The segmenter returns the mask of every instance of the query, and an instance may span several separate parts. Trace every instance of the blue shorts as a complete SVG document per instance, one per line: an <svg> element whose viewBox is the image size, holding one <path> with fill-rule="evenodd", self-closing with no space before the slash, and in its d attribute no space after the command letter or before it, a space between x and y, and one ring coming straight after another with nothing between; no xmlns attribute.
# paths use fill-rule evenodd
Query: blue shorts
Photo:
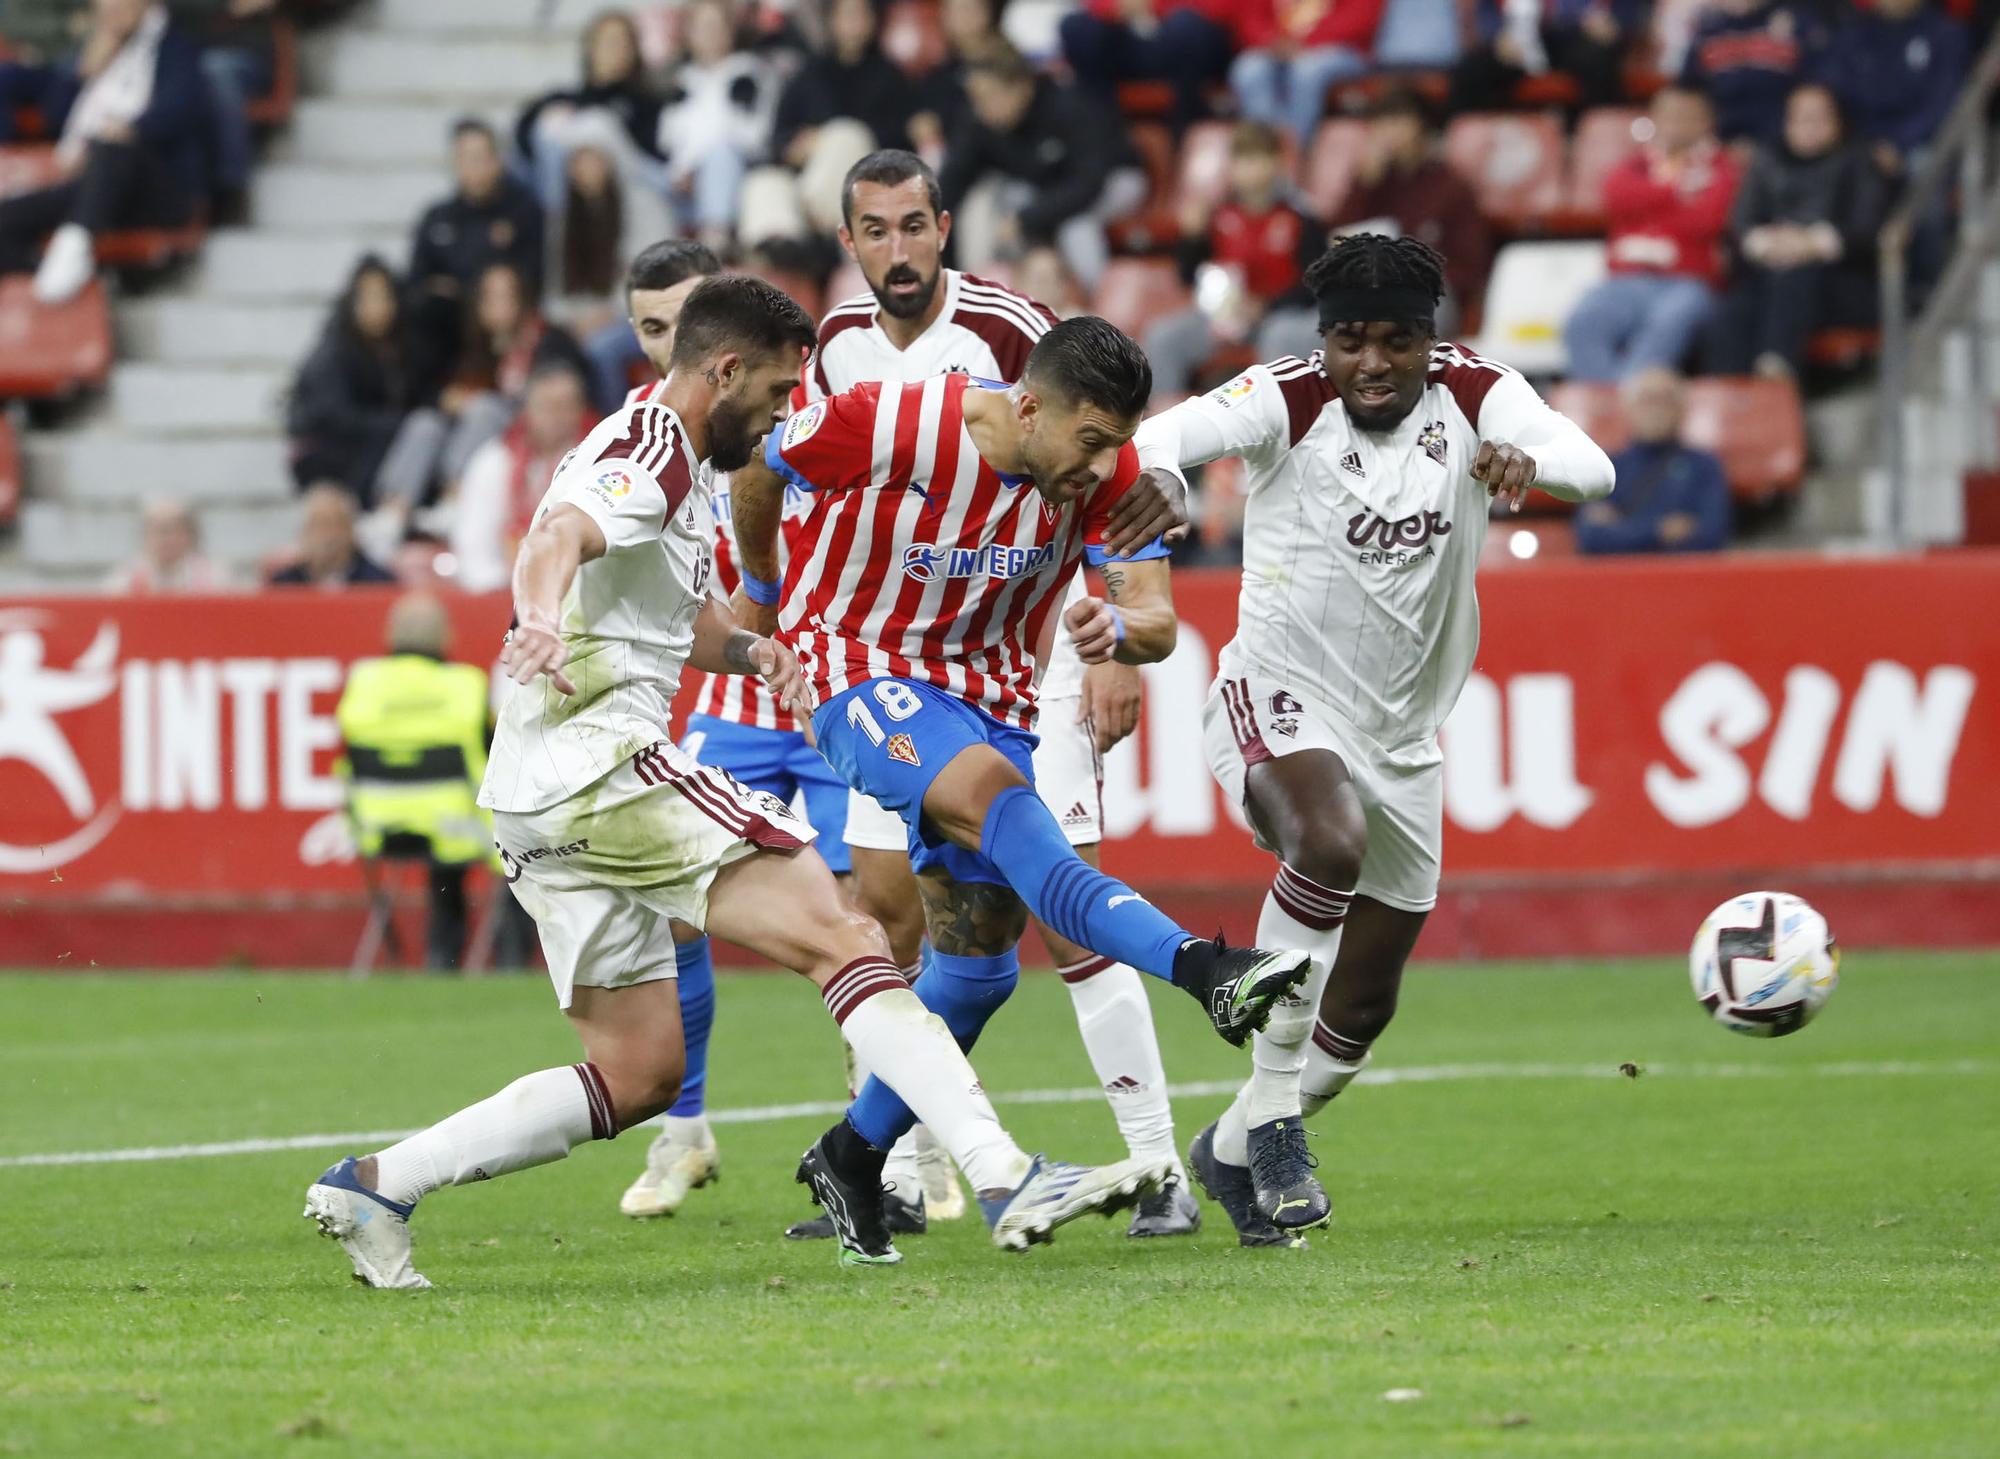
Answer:
<svg viewBox="0 0 2000 1459"><path fill-rule="evenodd" d="M851 872L851 855L843 840L848 801L848 786L801 732L751 727L703 714L690 714L679 747L699 761L725 771L751 789L769 793L789 804L802 797L806 819L819 834L815 847L836 875Z"/></svg>
<svg viewBox="0 0 2000 1459"><path fill-rule="evenodd" d="M1039 737L1001 722L984 711L934 686L902 678L879 678L845 691L822 704L812 720L821 752L846 783L900 816L908 829L910 862L917 873L936 866L958 881L1007 885L1007 880L983 855L943 842L923 823L922 800L938 773L965 748L984 744L1000 752L1034 785L1033 755Z"/></svg>

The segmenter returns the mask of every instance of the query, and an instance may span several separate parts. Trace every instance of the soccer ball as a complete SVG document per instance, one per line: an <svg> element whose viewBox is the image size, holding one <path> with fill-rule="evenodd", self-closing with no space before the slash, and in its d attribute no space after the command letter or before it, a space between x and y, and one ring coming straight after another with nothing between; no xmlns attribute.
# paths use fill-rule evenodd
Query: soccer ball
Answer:
<svg viewBox="0 0 2000 1459"><path fill-rule="evenodd" d="M1833 992L1838 980L1839 951L1823 917L1802 899L1782 892L1758 891L1731 898L1704 919L1690 951L1690 974L1697 999L1716 1021L1735 1032L1756 1037L1778 1037L1797 1032L1819 1012Z"/></svg>

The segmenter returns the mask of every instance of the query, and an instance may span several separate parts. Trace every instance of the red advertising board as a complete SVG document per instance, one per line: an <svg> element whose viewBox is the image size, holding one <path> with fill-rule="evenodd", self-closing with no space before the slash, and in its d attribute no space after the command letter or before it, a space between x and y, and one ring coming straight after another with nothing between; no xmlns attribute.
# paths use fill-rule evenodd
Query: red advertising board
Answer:
<svg viewBox="0 0 2000 1459"><path fill-rule="evenodd" d="M1700 561L1567 562L1489 572L1482 584L1485 629L1478 669L1446 730L1446 898L1426 942L1433 951L1560 951L1671 944L1728 890L1773 880L1825 898L1845 887L1896 888L1894 900L1850 895L1866 941L2000 940L2000 552L1869 560L1736 556ZM389 592L180 599L43 599L0 604L0 964L49 960L71 945L102 950L105 961L212 961L217 948L240 945L257 957L337 964L350 948L360 885L340 816L332 714L347 663L380 650ZM1207 775L1197 726L1216 651L1234 630L1234 574L1190 571L1175 579L1184 632L1174 660L1150 669L1143 732L1106 763L1107 865L1168 902L1246 930L1270 870ZM489 662L508 617L505 601L455 600L456 657ZM259 916L287 919L281 950L245 929L233 944L216 926ZM112 936L111 926L168 928L207 919L204 938Z"/></svg>

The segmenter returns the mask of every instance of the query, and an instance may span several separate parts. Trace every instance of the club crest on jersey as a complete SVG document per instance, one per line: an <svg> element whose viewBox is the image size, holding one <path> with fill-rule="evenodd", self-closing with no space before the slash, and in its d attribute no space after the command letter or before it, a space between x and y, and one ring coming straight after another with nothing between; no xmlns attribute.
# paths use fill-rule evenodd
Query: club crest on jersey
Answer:
<svg viewBox="0 0 2000 1459"><path fill-rule="evenodd" d="M1433 421L1426 424L1418 438L1418 444L1434 463L1440 466L1445 464L1447 449L1445 426L1444 421Z"/></svg>
<svg viewBox="0 0 2000 1459"><path fill-rule="evenodd" d="M1055 560L1055 545L1051 543L1029 548L995 543L975 548L958 548L926 543L914 543L905 548L902 565L904 573L917 581L928 583L939 579L988 577L999 580L1008 580L1034 574L1050 566Z"/></svg>
<svg viewBox="0 0 2000 1459"><path fill-rule="evenodd" d="M821 400L787 418L781 442L781 450L788 450L812 437L824 421L827 411L827 401Z"/></svg>
<svg viewBox="0 0 2000 1459"><path fill-rule="evenodd" d="M886 743L886 752L890 758L912 766L921 766L921 761L911 736L905 732L891 735Z"/></svg>
<svg viewBox="0 0 2000 1459"><path fill-rule="evenodd" d="M634 484L631 474L622 468L614 467L600 472L591 484L600 494L613 501L621 500L630 494Z"/></svg>

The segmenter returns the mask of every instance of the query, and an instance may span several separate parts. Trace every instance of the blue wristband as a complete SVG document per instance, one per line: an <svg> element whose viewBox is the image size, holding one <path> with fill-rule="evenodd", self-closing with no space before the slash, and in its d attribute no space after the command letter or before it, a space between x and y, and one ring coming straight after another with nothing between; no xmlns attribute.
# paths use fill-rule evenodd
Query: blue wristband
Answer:
<svg viewBox="0 0 2000 1459"><path fill-rule="evenodd" d="M758 605L769 606L778 604L781 597L781 581L758 578L745 570L740 570L740 583L745 596Z"/></svg>

